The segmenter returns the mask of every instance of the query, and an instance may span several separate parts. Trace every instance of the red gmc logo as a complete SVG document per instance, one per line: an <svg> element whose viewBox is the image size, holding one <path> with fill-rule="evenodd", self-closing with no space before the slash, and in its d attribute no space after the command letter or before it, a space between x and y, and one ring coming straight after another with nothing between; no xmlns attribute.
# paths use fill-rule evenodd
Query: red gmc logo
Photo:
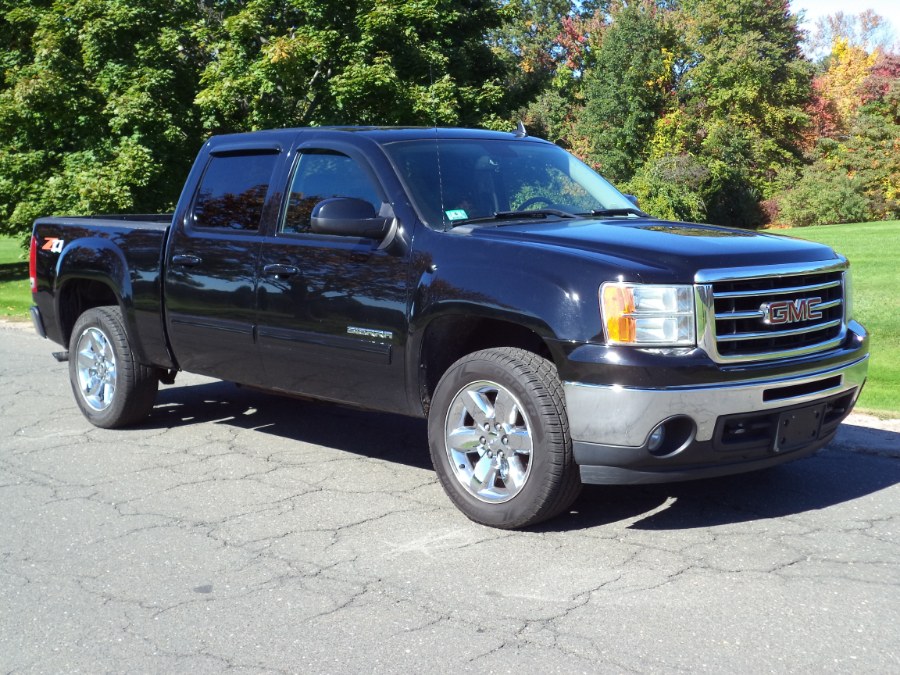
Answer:
<svg viewBox="0 0 900 675"><path fill-rule="evenodd" d="M822 318L822 312L815 308L822 303L821 297L813 297L793 300L787 300L761 304L760 310L763 314L763 323L771 325L777 325L818 319Z"/></svg>

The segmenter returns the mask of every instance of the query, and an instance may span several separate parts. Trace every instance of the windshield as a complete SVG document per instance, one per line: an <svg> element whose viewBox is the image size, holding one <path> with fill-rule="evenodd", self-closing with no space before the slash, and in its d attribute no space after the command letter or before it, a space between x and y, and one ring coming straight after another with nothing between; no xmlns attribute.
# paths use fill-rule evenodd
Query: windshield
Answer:
<svg viewBox="0 0 900 675"><path fill-rule="evenodd" d="M573 214L591 215L600 211L617 211L639 213L633 204L609 183L572 155L557 146L545 143L518 140L421 139L388 143L384 147L401 176L421 217L432 227L446 228L480 219L515 218L525 211L554 216Z"/></svg>

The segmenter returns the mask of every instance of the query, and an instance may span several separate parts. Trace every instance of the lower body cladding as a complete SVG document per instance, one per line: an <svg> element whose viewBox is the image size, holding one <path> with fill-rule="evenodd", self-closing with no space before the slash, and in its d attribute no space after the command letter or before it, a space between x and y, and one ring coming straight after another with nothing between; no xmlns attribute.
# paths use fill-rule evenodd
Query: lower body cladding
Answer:
<svg viewBox="0 0 900 675"><path fill-rule="evenodd" d="M564 386L575 459L580 466L582 482L592 484L629 484L670 482L753 471L811 455L832 440L842 419L849 413L865 382L868 362L867 356L843 365L790 378L677 388L643 389L565 382Z"/></svg>

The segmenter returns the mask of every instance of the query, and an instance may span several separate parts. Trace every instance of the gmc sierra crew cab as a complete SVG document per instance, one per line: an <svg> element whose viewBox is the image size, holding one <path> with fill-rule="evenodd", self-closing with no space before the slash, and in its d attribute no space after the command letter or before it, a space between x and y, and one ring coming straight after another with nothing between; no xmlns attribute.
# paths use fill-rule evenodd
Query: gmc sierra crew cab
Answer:
<svg viewBox="0 0 900 675"><path fill-rule="evenodd" d="M184 370L286 394L427 418L430 453L437 474L450 499L473 521L515 529L550 518L569 507L583 483L612 484L676 481L756 470L810 455L829 442L854 404L866 379L869 336L853 316L848 262L825 246L776 235L655 219L561 147L523 133L427 128L315 128L275 130L213 137L200 150L173 214L162 216L47 217L35 221L29 256L36 332L63 346L75 399L88 421L106 429L138 423L151 412L158 387Z"/></svg>

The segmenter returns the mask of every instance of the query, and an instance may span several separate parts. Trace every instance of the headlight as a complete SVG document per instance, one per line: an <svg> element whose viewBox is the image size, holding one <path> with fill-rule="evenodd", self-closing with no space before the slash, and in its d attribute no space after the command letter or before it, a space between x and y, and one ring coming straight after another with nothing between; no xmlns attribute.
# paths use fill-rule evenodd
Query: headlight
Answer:
<svg viewBox="0 0 900 675"><path fill-rule="evenodd" d="M602 284L600 288L600 304L606 339L611 344L657 346L687 346L696 344L696 337L693 287L688 285L652 285L620 282Z"/></svg>

